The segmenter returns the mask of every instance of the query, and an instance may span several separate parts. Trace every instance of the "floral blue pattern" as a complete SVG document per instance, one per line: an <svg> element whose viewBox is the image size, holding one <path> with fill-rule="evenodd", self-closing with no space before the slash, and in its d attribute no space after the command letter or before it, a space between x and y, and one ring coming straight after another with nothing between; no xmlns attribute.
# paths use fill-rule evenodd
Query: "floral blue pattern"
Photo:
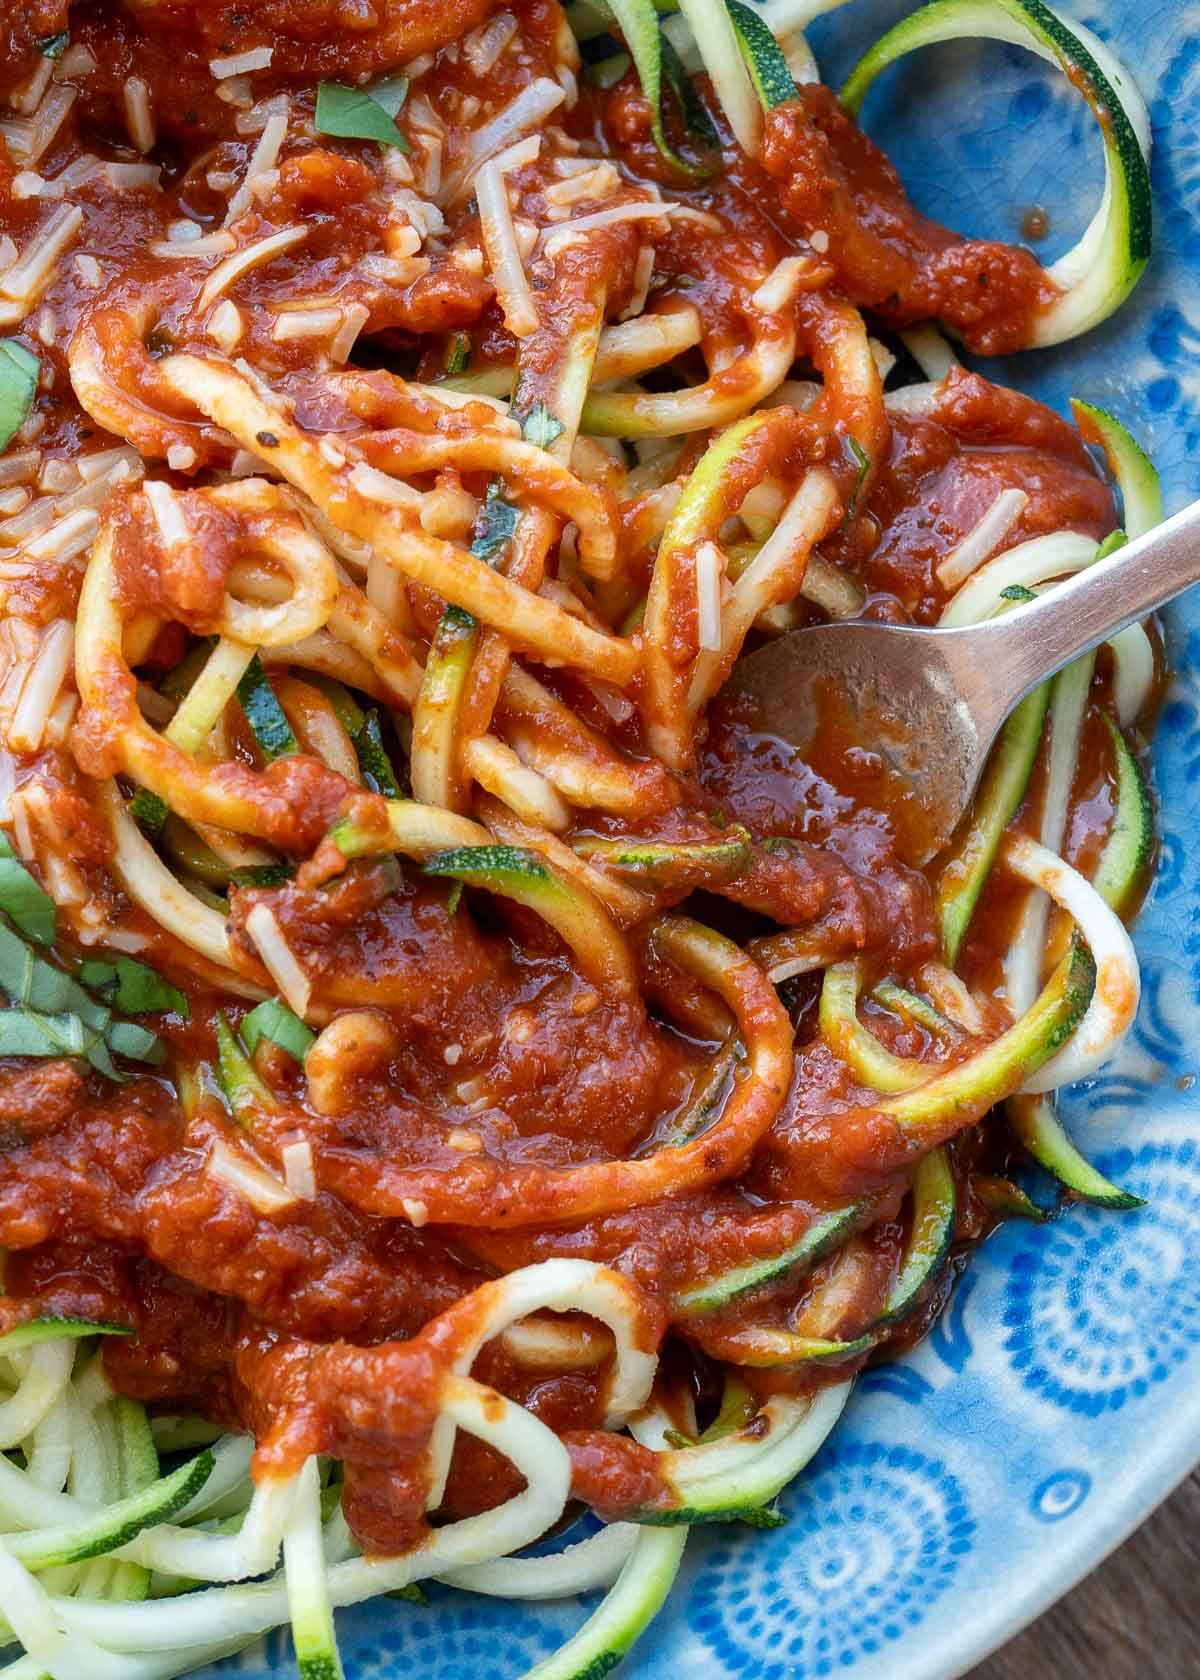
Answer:
<svg viewBox="0 0 1200 1680"><path fill-rule="evenodd" d="M833 1439L783 1505L791 1521L774 1533L700 1532L666 1609L620 1671L632 1680L811 1680L834 1672L858 1680L940 1680L964 1670L1075 1582L1191 1468L1200 1454L1200 855L1200 601L1170 614L1168 645L1175 678L1154 751L1164 828L1159 872L1135 931L1146 989L1138 1027L1116 1063L1069 1097L1065 1115L1083 1147L1118 1181L1148 1198L1146 1208L1125 1216L1073 1208L1050 1228L1008 1226L980 1252L933 1335L907 1361L866 1376ZM1154 454L1174 505L1200 493L1200 4L1195 0L1059 0L1117 49L1145 92L1155 127L1156 249L1148 274L1121 315L1081 343L1014 359L996 373L1063 410L1072 394L1112 407ZM891 72L866 109L922 208L971 233L1013 238L1029 205L1049 210L1051 257L1078 235L1101 183L1094 127L1065 80L1017 48L966 44L935 48ZM587 1605L512 1606L439 1592L429 1610L390 1602L353 1611L343 1621L347 1680L395 1680L414 1672L439 1680L515 1680L585 1616ZM815 22L812 39L834 85L864 46L913 6L913 0L860 0ZM221 1669L254 1680L279 1680L293 1671L282 1635Z"/></svg>
<svg viewBox="0 0 1200 1680"><path fill-rule="evenodd" d="M975 1527L961 1486L940 1461L905 1445L840 1439L820 1454L799 1488L786 1498L790 1524L753 1549L734 1536L713 1547L693 1592L697 1605L690 1626L711 1651L723 1674L749 1680L783 1680L800 1673L819 1678L849 1668L859 1656L880 1653L915 1628L951 1584L960 1558L969 1550ZM821 1607L819 1617L806 1613L814 1605Z"/></svg>
<svg viewBox="0 0 1200 1680"><path fill-rule="evenodd" d="M1118 1219L1090 1209L1026 1239L1013 1257L1003 1304L1004 1348L1026 1384L1065 1410L1091 1416L1143 1397L1188 1359L1200 1319L1200 1275L1188 1269L1188 1247L1200 1222L1200 1151L1190 1142L1147 1143L1100 1159L1101 1169L1146 1199L1148 1208Z"/></svg>

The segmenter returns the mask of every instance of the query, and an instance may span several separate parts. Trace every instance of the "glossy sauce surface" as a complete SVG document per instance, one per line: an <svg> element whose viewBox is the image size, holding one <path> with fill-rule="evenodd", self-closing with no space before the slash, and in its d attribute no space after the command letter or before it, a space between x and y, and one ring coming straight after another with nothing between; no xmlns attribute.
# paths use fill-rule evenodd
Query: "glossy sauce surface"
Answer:
<svg viewBox="0 0 1200 1680"><path fill-rule="evenodd" d="M0 1329L38 1312L128 1323L137 1337L105 1347L106 1371L123 1393L257 1433L261 1469L321 1450L346 1460L350 1522L369 1548L401 1551L419 1534L424 1493L418 1463L440 1374L454 1350L422 1336L427 1323L496 1272L557 1254L606 1261L628 1274L702 1370L743 1323L782 1323L797 1301L751 1297L700 1323L675 1305L688 1284L794 1243L820 1212L866 1197L876 1220L861 1239L861 1297L846 1322L867 1321L899 1253L909 1146L821 1040L814 1015L819 974L791 983L797 1052L791 1086L775 1123L737 1174L714 1186L576 1224L493 1229L383 1218L372 1194L394 1163L437 1177L532 1163L555 1168L644 1153L687 1102L718 1046L702 1025L671 1024L653 997L674 983L641 954L646 1001L602 998L539 919L471 891L450 915L447 888L412 871L362 864L317 890L295 882L269 901L329 1011L361 1007L382 1021L382 1049L349 1057L342 1089L318 1111L294 1064L266 1045L258 1058L286 1099L258 1138L271 1155L301 1131L312 1142L322 1194L269 1218L203 1170L208 1146L229 1124L211 1095L185 1106L167 1078L145 1077L117 1090L68 1063L0 1065L0 1245L8 1251ZM92 48L100 69L42 166L49 175L115 125L116 91L131 70L162 89L164 190L101 191L86 206L87 246L106 253L104 310L69 265L45 299L59 323L38 405L42 448L68 459L113 445L74 404L63 351L82 320L164 425L155 356L200 337L172 264L145 251L180 214L215 226L200 167L241 168L252 146L214 92L208 57L274 40L275 61L254 92L388 67L456 38L485 13L478 0L369 8L376 23L347 33L344 6L313 0L248 6L121 8L100 1L72 11L73 38ZM771 113L762 168L742 160L703 188L672 179L671 194L723 219L729 234L719 261L681 219L657 259L663 295L696 306L710 334L738 337L747 281L816 227L833 235L827 284L885 329L939 314L985 353L1021 343L1047 286L1027 252L964 241L915 214L887 162L820 88ZM734 824L773 843L723 897L697 896L691 907L742 938L805 927L832 957L863 955L870 971L912 983L937 948L929 880L902 862L912 821L877 763L848 749L833 696L817 750L806 759L749 732L733 704L717 701L704 726L696 776L640 826L650 836L714 840ZM890 452L862 504L822 551L861 583L870 616L933 624L946 601L935 568L1008 486L1030 498L1007 543L1066 528L1100 539L1116 524L1113 500L1074 431L1038 404L962 371L926 415L892 417ZM328 139L284 160L261 233L298 218L308 230L303 246L238 289L256 365L303 391L303 353L270 337L272 287L319 293L349 257L382 240L381 163L359 146ZM660 1492L648 1454L599 1434L606 1368L533 1375L490 1345L475 1373L529 1407L568 1441L579 1495L610 1516L654 1501ZM481 365L513 358L489 284L448 265L423 272L384 308L371 299L368 331L401 358L440 358L443 335L469 324ZM135 532L117 567L126 606L164 610L196 634L210 633L229 558L214 530L206 567L172 580ZM214 1012L244 1008L196 978L171 938L123 904L151 959L189 992L192 1018L151 1021L183 1058L215 1063ZM587 90L570 123L645 180L662 173L641 94L629 77L606 96ZM1069 859L1093 857L1112 814L1112 760L1099 709L1109 680L1102 660L1084 736L1085 772L1069 817ZM278 767L278 843L302 853L322 835L346 790L310 758ZM119 898L104 872L112 850L68 755L43 769L55 817L98 894ZM523 0L522 39L489 92L500 102L549 68L562 16L548 0ZM514 1491L513 1471L486 1448L458 1447L443 1514L482 1510ZM1015 907L1010 888L993 882L973 925L964 972L1004 1008L996 966ZM73 609L78 573L50 568L20 586L32 610L48 618ZM627 298L637 239L618 228L604 248L614 315ZM0 228L22 242L37 214L0 163ZM433 105L463 92L470 73L443 55L427 91ZM894 1016L872 1023L897 1054L921 1056L929 1046ZM987 1136L962 1144L963 1175L1004 1158ZM185 447L222 451L182 412L166 417ZM817 1368L755 1377L762 1390L828 1380ZM254 889L230 893L235 945L242 936ZM977 1239L987 1218L967 1197L958 1235ZM103 773L105 742L78 739L83 767ZM474 238L478 212L469 200L453 213L453 230ZM632 826L589 814L579 827L601 837ZM145 664L171 666L179 648L162 645ZM548 685L575 696L570 676L544 672ZM44 4L34 27L49 34L58 14ZM645 764L646 788L663 791L660 771Z"/></svg>

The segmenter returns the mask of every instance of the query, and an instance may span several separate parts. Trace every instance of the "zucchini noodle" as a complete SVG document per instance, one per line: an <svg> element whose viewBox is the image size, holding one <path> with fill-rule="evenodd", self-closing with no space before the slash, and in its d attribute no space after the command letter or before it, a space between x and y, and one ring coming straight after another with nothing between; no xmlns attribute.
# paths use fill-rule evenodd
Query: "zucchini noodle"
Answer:
<svg viewBox="0 0 1200 1680"><path fill-rule="evenodd" d="M0 1069L0 1630L13 1680L167 1680L236 1654L290 1623L301 1680L338 1680L338 1612L387 1595L424 1602L419 1583L526 1604L597 1594L526 1680L594 1680L616 1666L675 1593L693 1525L768 1526L841 1416L861 1365L907 1347L933 1319L986 1219L1050 1216L1003 1175L1018 1144L1069 1193L1116 1211L1139 1204L1079 1155L1052 1093L1104 1065L1138 1008L1138 963L1124 926L1154 858L1153 806L1135 746L1161 672L1156 629L1136 625L1026 699L1006 724L960 831L927 867L882 756L847 733L842 684L814 696L813 742L804 751L756 733L733 674L744 651L827 618L973 624L1073 574L1163 517L1155 470L1114 414L1076 401L1070 422L965 365L951 343L982 353L1061 343L1111 314L1147 259L1147 120L1130 76L1098 41L1035 0L933 0L866 52L837 102L802 31L841 0L521 0L464 6L366 8L348 32L247 15L234 52L205 8L127 7L109 32L73 19L57 59L7 31L13 185L0 189ZM877 76L917 45L972 33L1024 45L1064 70L1103 130L1103 204L1077 249L1046 271L1021 249L969 240L918 215L854 115Z"/></svg>

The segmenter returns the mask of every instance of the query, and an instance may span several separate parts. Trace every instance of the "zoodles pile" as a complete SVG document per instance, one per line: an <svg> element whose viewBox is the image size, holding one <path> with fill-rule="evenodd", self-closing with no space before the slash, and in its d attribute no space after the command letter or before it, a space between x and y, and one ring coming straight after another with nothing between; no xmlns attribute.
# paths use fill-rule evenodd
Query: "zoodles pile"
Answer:
<svg viewBox="0 0 1200 1680"><path fill-rule="evenodd" d="M456 0L442 10L256 2L182 18L155 6L45 2L0 43L0 741L0 1604L10 1680L150 1680L194 1672L289 1622L305 1680L340 1675L334 1611L385 1594L426 1615L422 1581L525 1602L608 1589L576 1634L528 1679L582 1680L615 1667L668 1597L693 1525L782 1523L776 1500L833 1430L861 1366L914 1342L943 1305L958 1257L1002 1218L1055 1216L1019 1182L1031 1159L1067 1198L1122 1210L1139 1204L1079 1154L1053 1096L1106 1062L1137 1012L1139 969L1127 929L1153 855L1153 810L1137 754L1159 671L1154 629L1135 625L1028 696L1006 724L961 830L931 859L879 756L843 746L834 694L809 757L758 736L724 686L742 650L824 617L979 623L1090 565L1164 516L1155 470L1114 415L1080 399L1071 424L959 360L1067 342L1113 314L1149 257L1149 120L1129 75L1093 35L1034 0L932 0L875 43L837 95L822 84L803 29L830 1ZM877 76L918 47L967 35L1018 44L1061 68L1098 121L1107 167L1102 203L1079 245L1048 268L1025 249L963 238L922 218L855 119Z"/></svg>

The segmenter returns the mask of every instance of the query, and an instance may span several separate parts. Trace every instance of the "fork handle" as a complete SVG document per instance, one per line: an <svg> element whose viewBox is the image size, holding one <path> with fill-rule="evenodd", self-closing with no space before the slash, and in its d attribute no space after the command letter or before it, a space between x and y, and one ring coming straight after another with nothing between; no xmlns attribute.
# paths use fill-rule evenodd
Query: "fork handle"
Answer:
<svg viewBox="0 0 1200 1680"><path fill-rule="evenodd" d="M1200 504L1198 500L1139 538L1060 583L1033 600L987 622L987 657L994 657L1010 691L1006 698L1010 705L1057 671L1200 581Z"/></svg>

